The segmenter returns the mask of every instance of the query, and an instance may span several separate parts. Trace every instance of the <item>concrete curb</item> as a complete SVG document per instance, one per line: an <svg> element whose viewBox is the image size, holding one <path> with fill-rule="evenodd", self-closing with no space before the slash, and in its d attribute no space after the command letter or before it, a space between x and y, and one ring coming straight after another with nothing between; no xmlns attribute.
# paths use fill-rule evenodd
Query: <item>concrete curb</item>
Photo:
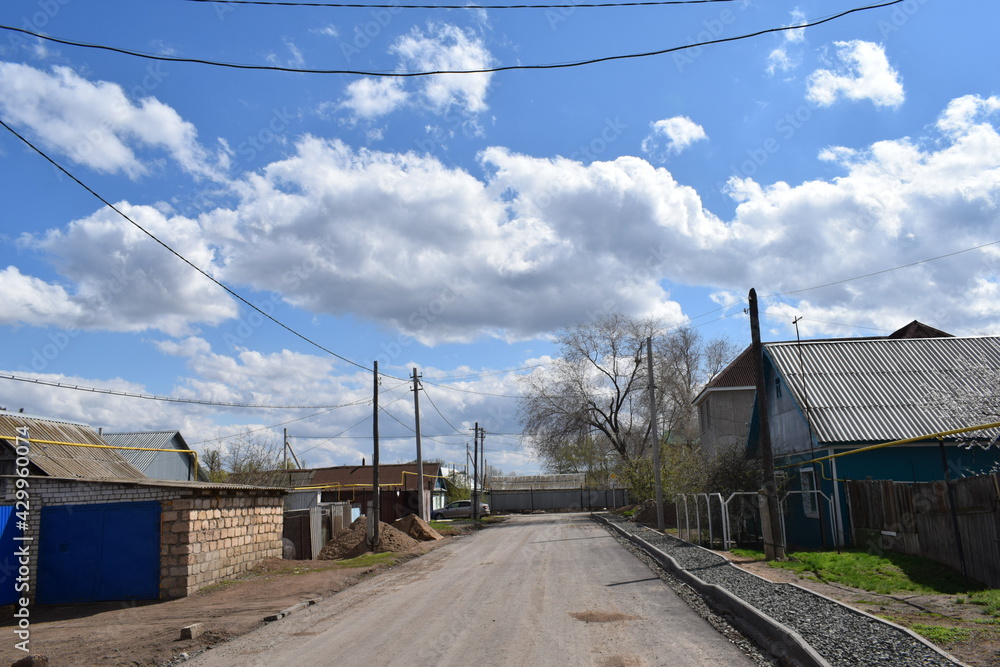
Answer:
<svg viewBox="0 0 1000 667"><path fill-rule="evenodd" d="M830 667L830 663L823 658L795 631L751 606L722 587L707 583L684 569L669 555L637 536L630 534L604 518L591 514L593 518L648 554L663 567L698 593L714 611L725 618L735 627L782 664L794 667Z"/></svg>
<svg viewBox="0 0 1000 667"><path fill-rule="evenodd" d="M322 600L322 596L316 598L308 599L298 603L275 614L264 617L263 622L267 623L276 621L308 607L316 604Z"/></svg>

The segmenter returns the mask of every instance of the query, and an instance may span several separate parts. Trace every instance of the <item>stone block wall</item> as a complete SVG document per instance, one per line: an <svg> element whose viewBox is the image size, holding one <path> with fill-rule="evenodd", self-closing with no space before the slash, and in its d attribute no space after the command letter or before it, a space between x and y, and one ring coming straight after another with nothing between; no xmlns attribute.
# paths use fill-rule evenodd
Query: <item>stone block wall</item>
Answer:
<svg viewBox="0 0 1000 667"><path fill-rule="evenodd" d="M193 496L164 502L161 517L161 598L183 597L205 587L247 572L263 559L282 556L283 498L279 494L246 493L236 494L217 491L196 491Z"/></svg>
<svg viewBox="0 0 1000 667"><path fill-rule="evenodd" d="M154 501L160 502L160 599L183 597L201 588L248 571L263 559L282 556L283 490L250 488L198 483L158 483L154 481L115 481L29 477L30 507L28 526L23 535L31 537L32 552L36 557L41 525L41 508L54 506ZM2 477L0 481L0 498L4 504L13 504L15 490L13 477ZM29 592L32 603L37 586L37 560L30 569Z"/></svg>

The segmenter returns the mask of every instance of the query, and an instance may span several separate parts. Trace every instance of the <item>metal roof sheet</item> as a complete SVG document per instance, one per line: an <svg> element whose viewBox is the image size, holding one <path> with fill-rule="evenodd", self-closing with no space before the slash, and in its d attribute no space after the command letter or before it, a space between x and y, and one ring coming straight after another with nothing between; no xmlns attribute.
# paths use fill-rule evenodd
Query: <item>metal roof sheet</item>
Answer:
<svg viewBox="0 0 1000 667"><path fill-rule="evenodd" d="M809 420L819 442L876 442L910 438L996 421L987 415L977 414L968 407L971 402L996 394L996 384L1000 374L1000 337L937 338L812 341L764 344L766 352ZM981 434L991 438L1000 433L995 429Z"/></svg>
<svg viewBox="0 0 1000 667"><path fill-rule="evenodd" d="M103 484L124 484L133 486L148 487L175 488L187 490L206 491L228 491L257 493L271 495L283 495L287 493L288 489L281 487L248 485L194 481L168 480L152 480L144 477L140 479L130 478L111 478L89 479L85 481ZM80 481L79 477L69 477L41 476L36 478L52 481ZM2 475L0 478L14 479L15 475ZM36 477L30 475L28 479L35 479Z"/></svg>
<svg viewBox="0 0 1000 667"><path fill-rule="evenodd" d="M177 449L183 451L190 451L179 432L175 430L169 431L103 433L102 437L108 444L127 447L141 447L155 449ZM160 452L137 450L116 450L135 467L141 471L145 470Z"/></svg>
<svg viewBox="0 0 1000 667"><path fill-rule="evenodd" d="M92 478L141 479L145 477L117 451L108 449L39 443L32 443L30 459L37 468L48 476L70 478ZM108 445L91 426L79 423L29 416L19 413L0 412L0 439L9 447L13 447L17 428L28 427L30 439L94 445Z"/></svg>

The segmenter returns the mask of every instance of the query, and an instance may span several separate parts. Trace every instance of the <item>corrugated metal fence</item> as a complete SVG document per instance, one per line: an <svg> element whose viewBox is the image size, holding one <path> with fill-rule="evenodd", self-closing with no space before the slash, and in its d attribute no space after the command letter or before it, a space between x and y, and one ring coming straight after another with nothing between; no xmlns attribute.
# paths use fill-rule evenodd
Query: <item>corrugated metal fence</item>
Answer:
<svg viewBox="0 0 1000 667"><path fill-rule="evenodd" d="M569 490L507 490L503 491L492 489L489 493L489 503L492 512L517 512L543 510L588 510L619 507L628 504L628 489L596 489L580 488Z"/></svg>
<svg viewBox="0 0 1000 667"><path fill-rule="evenodd" d="M957 545L954 520L947 486L944 481L911 484L891 481L851 480L847 482L850 518L855 544L862 548L877 549L917 555L945 564L959 571L963 570L963 560L968 577L993 587L1000 587L1000 473L954 480L955 513L961 541L961 552Z"/></svg>

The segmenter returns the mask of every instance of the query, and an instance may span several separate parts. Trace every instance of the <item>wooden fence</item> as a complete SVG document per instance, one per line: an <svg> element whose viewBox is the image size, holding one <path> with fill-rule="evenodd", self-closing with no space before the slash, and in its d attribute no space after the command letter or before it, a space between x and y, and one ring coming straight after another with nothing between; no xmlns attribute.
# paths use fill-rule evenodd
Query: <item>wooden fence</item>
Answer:
<svg viewBox="0 0 1000 667"><path fill-rule="evenodd" d="M850 520L854 541L860 548L877 549L917 555L945 564L959 571L965 571L970 579L995 587L1000 587L1000 473L953 480L953 495L943 481L913 484L889 481L849 480L847 486ZM961 537L961 549L956 538L956 528ZM955 506L952 513L952 496Z"/></svg>

